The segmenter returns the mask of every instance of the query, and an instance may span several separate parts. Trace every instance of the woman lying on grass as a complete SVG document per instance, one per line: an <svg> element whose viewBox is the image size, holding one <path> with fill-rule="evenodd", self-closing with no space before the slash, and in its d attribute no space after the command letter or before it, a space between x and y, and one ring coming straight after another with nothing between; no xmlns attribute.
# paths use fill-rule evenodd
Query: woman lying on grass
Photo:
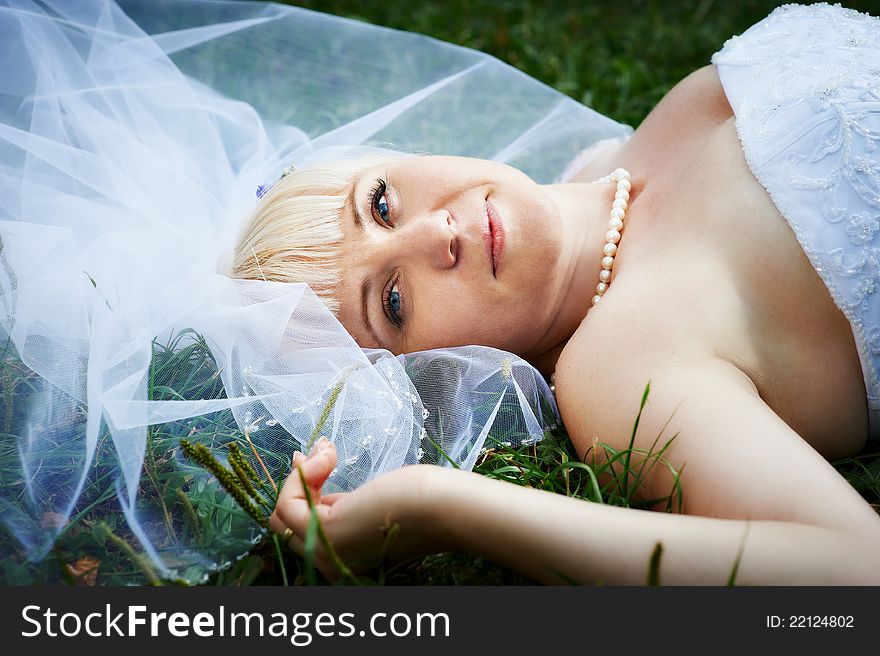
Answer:
<svg viewBox="0 0 880 656"><path fill-rule="evenodd" d="M311 185L306 170L285 176L262 202L236 253L236 276L287 280L283 231L314 220L308 205L317 196L335 196L342 206L328 232L328 265L343 273L322 294L360 346L400 352L478 343L516 352L554 382L560 413L578 455L603 456L595 441L625 450L647 381L651 387L632 446L647 452L658 435L675 436L664 456L684 490L683 515L617 508L515 486L447 468L415 465L390 472L347 494L322 495L320 489L337 462L333 445L321 441L309 456L297 455L270 522L301 555L313 501L324 532L341 560L358 572L434 551L465 550L481 554L545 583L644 584L658 543L662 548L658 579L665 584L726 584L735 572L736 584L880 584L880 518L827 461L858 453L880 434L877 373L880 362L880 168L873 154L880 137L880 21L853 11L823 5L782 8L716 53L712 64L689 75L664 98L627 142L601 149L563 184L540 185L513 168L490 161L451 157L419 156L367 161L353 171L338 172L339 185ZM652 467L635 492L643 501L667 497L674 481L670 468ZM329 578L339 577L336 561L318 544L317 567Z"/></svg>

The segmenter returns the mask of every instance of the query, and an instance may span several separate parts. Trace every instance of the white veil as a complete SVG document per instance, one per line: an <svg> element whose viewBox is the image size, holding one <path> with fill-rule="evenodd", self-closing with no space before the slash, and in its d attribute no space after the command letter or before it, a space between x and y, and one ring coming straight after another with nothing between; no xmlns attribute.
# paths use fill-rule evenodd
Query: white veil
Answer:
<svg viewBox="0 0 880 656"><path fill-rule="evenodd" d="M242 556L263 532L206 470L182 454L181 439L207 446L225 466L234 442L252 468L279 481L288 472L292 452L324 434L336 444L340 459L329 485L347 491L389 469L421 461L470 468L486 446L535 442L557 422L556 406L541 375L515 355L484 347L446 349L394 357L389 352L361 350L307 286L230 279L219 272L255 202L255 190L291 162L301 167L375 148L484 157L510 163L540 182L553 182L577 154L600 139L626 135L630 131L487 55L420 36L275 4L213 0L113 2L109 0L0 0L0 444L0 583L58 580L57 567L83 550L122 549L136 566L98 570L105 583L139 582L154 574L192 582Z"/></svg>

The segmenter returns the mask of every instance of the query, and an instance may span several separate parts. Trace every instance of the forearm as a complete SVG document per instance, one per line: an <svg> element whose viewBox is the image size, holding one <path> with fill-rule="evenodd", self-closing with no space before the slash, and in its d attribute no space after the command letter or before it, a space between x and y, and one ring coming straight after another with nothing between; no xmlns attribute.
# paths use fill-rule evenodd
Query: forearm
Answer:
<svg viewBox="0 0 880 656"><path fill-rule="evenodd" d="M646 584L651 554L659 542L663 547L658 576L661 584L727 584L741 550L735 583L740 585L815 584L880 584L880 548L861 538L822 527L778 521L750 521L699 517L619 508L577 500L450 470L440 471L429 506L437 510L429 520L448 548L466 550L487 556L544 583L563 583Z"/></svg>

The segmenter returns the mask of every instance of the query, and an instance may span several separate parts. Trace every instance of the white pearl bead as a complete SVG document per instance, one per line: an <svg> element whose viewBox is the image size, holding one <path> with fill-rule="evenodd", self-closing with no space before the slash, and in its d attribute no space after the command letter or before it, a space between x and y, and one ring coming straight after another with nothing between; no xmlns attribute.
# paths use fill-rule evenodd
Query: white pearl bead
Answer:
<svg viewBox="0 0 880 656"><path fill-rule="evenodd" d="M630 175L625 169L619 168L607 176L600 178L597 182L606 182L615 181L617 186L609 221L609 229L606 235L606 242L603 246L604 256L601 261L602 269L599 273L599 282L596 287L597 294L592 297L592 305L596 305L607 291L609 287L611 278L611 272L618 249L617 244L621 238L621 232L623 228L626 209L628 208L629 192L631 188Z"/></svg>

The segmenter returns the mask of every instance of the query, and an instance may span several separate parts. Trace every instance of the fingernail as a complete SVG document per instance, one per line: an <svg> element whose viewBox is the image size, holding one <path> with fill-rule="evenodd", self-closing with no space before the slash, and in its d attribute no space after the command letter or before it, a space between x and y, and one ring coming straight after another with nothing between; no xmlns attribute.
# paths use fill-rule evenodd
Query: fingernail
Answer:
<svg viewBox="0 0 880 656"><path fill-rule="evenodd" d="M321 452L319 453L313 454L311 458L302 463L302 467L305 472L310 473L325 466L326 456Z"/></svg>
<svg viewBox="0 0 880 656"><path fill-rule="evenodd" d="M323 435L313 446L311 450L310 455L311 456L315 455L326 449L329 444L329 440Z"/></svg>

